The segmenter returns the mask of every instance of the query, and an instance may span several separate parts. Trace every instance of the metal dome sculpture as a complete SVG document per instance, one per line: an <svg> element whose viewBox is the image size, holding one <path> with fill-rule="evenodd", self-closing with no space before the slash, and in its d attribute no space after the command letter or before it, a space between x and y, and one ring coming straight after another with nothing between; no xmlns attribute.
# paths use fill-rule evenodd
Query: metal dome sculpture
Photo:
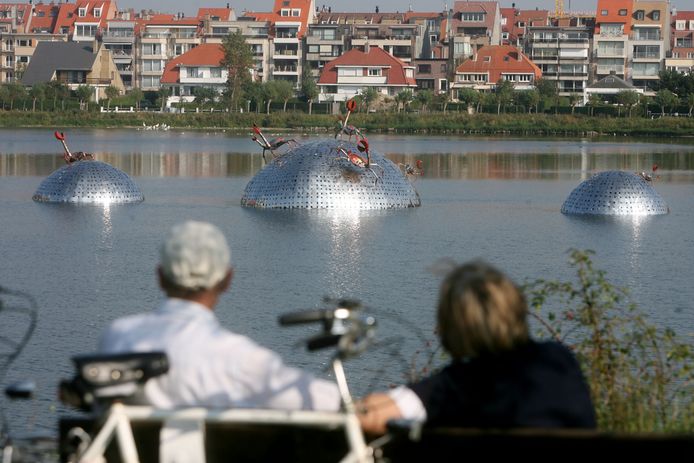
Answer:
<svg viewBox="0 0 694 463"><path fill-rule="evenodd" d="M346 125L350 113L354 108L353 103L348 103L348 113L334 139L322 139L299 145L276 157L253 177L246 187L240 203L244 206L260 208L307 209L350 209L365 210L416 207L421 205L419 196L409 179L421 174L421 162L417 162L417 169L406 165L404 174L399 166L370 148L368 141L358 130ZM254 140L262 139L263 143L259 142L265 151L269 150L275 156L274 149L258 128L254 126ZM336 138L343 133L357 136L357 143Z"/></svg>
<svg viewBox="0 0 694 463"><path fill-rule="evenodd" d="M654 215L667 214L669 210L668 206L652 185L653 175L643 172L639 174L621 171L607 171L598 174L583 182L573 190L562 206L561 212L565 214L588 215ZM653 172L657 169L657 165L653 165Z"/></svg>
<svg viewBox="0 0 694 463"><path fill-rule="evenodd" d="M93 154L81 152L72 153L66 145L64 133L55 132L55 137L63 144L66 165L55 171L40 184L32 199L38 202L63 203L100 204L134 203L143 201L144 197L139 188L126 173L106 163L94 160Z"/></svg>

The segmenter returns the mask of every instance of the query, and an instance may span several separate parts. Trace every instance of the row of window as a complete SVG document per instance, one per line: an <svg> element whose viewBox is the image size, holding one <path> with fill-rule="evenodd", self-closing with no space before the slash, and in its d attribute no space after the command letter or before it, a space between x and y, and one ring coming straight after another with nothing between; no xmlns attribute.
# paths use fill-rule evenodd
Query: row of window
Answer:
<svg viewBox="0 0 694 463"><path fill-rule="evenodd" d="M637 20L645 20L646 15L644 10L638 10L634 12L634 18ZM660 10L653 10L648 16L655 21L660 21ZM628 16L628 9L619 9L617 13L620 16ZM608 16L610 11L606 9L602 9L600 14L603 16Z"/></svg>

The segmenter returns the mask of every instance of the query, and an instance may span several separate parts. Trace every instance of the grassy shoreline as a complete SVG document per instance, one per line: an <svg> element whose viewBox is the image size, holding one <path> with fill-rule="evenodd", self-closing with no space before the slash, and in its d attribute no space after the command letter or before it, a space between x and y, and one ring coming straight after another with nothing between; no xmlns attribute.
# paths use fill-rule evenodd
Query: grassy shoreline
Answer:
<svg viewBox="0 0 694 463"><path fill-rule="evenodd" d="M436 134L536 135L571 136L588 136L615 135L689 137L694 136L694 117L667 117L652 119L637 117L614 117L559 114L468 114L451 112L447 114L437 113L388 113L354 114L350 119L351 123L371 133ZM274 112L270 114L245 113L194 113L178 114L151 112L127 113L105 113L68 110L63 112L0 111L0 128L45 127L135 128L160 123L179 129L220 129L246 131L254 123L264 127L294 131L332 132L336 122L335 116L322 114L309 115L301 112Z"/></svg>

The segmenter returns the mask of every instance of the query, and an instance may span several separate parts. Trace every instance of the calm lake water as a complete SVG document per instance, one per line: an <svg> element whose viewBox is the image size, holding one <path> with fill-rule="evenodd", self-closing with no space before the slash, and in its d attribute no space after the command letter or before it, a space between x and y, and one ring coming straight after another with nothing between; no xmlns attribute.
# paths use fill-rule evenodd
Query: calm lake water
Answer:
<svg viewBox="0 0 694 463"><path fill-rule="evenodd" d="M692 276L694 257L694 142L685 140L580 140L395 136L370 136L371 145L396 162L424 161L425 175L416 181L423 207L409 210L343 213L319 211L263 211L239 207L244 186L263 165L259 149L245 134L190 132L145 132L130 130L69 130L67 139L72 149L88 151L132 175L146 196L144 204L104 207L37 204L30 199L42 179L63 164L60 147L49 130L0 130L0 286L32 293L40 307L37 331L4 382L33 377L39 388L37 400L6 406L14 429L53 428L62 409L56 398L57 381L72 376L71 356L93 351L99 333L113 318L153 308L161 297L154 277L159 241L171 225L186 219L209 220L222 228L229 239L236 273L231 292L223 299L217 312L224 325L282 353L288 362L324 374L329 353L307 354L299 342L312 328L278 328L276 318L283 312L319 306L323 296L354 297L368 305L379 320L379 338L389 342L347 365L356 393L402 381L413 352L433 338L434 308L439 278L428 269L441 257L462 261L480 257L507 271L518 282L540 278L570 278L567 251L572 248L596 250L595 262L617 284L629 287L633 298L660 326L670 326L694 341L694 286ZM633 219L585 219L561 215L560 206L574 187L593 173L608 169L649 170L654 162L660 166L656 187L672 209L667 216ZM0 329L14 331L13 324L4 323Z"/></svg>

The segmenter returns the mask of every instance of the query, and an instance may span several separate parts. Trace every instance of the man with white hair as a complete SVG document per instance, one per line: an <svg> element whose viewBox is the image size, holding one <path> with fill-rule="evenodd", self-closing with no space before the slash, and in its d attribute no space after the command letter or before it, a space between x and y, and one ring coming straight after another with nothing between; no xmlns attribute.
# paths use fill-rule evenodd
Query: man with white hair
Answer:
<svg viewBox="0 0 694 463"><path fill-rule="evenodd" d="M213 310L222 294L229 289L234 272L230 264L230 251L224 236L218 228L208 223L189 221L173 227L161 247L161 260L158 270L159 283L167 297L159 307L152 312L118 319L104 332L100 341L100 352L107 353L165 351L169 359L170 367L168 374L149 380L145 386L145 398L151 405L161 408L200 406L219 408L246 407L335 411L339 409L340 397L335 383L315 378L300 370L286 366L277 354L256 344L247 338L224 329L215 317Z"/></svg>

